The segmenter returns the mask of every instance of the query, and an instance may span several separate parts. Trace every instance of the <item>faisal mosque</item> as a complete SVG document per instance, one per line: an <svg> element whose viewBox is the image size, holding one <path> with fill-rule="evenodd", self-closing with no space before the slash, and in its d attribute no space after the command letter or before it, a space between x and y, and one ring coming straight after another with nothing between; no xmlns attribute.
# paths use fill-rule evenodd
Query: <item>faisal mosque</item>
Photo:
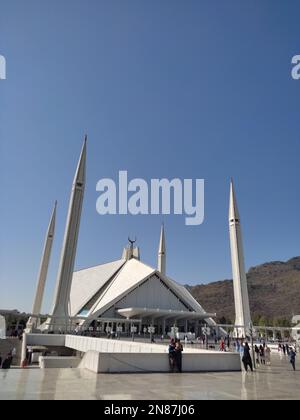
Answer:
<svg viewBox="0 0 300 420"><path fill-rule="evenodd" d="M99 331L146 333L150 327L152 333L167 336L175 327L177 332L194 333L197 338L204 326L216 328L215 314L206 312L185 287L167 276L167 255L165 231L164 226L161 227L157 259L157 267L151 267L141 261L139 248L135 245L135 241L129 238L129 244L123 251L117 260L74 272L74 267L86 180L87 137L85 137L72 186L64 238L62 247L52 310L46 321L41 323L41 310L55 230L56 212L56 202L53 210L45 239L32 313L27 325L27 335L56 334L68 334L93 328ZM233 274L236 318L236 335L240 337L246 336L251 320L244 262L240 221L233 185L231 180L230 195L229 226Z"/></svg>

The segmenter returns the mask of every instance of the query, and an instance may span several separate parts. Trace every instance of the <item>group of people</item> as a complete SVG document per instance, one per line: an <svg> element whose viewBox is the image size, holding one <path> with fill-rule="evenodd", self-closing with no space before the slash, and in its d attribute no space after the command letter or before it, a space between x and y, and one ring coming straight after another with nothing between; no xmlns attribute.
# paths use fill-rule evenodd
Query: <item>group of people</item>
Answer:
<svg viewBox="0 0 300 420"><path fill-rule="evenodd" d="M14 348L4 357L2 357L1 353L0 356L0 368L3 369L10 369L13 361L13 359L16 355L16 349Z"/></svg>
<svg viewBox="0 0 300 420"><path fill-rule="evenodd" d="M271 349L264 343L259 346L257 345L254 346L255 357L257 366L260 365L271 365ZM248 371L248 366L253 372L253 365L249 345L246 341L243 347L243 355L242 360L245 370ZM288 345L280 345L280 350L282 350L285 356L286 353L289 357L289 361L292 365L294 372L296 369L295 365L296 359L296 350Z"/></svg>
<svg viewBox="0 0 300 420"><path fill-rule="evenodd" d="M281 351L284 355L288 355L289 357L290 351L291 348L290 348L289 344L279 343L278 346L278 351Z"/></svg>
<svg viewBox="0 0 300 420"><path fill-rule="evenodd" d="M259 348L256 344L254 348L256 360L256 364L259 365L270 365L271 363L271 349L264 343L259 346Z"/></svg>
<svg viewBox="0 0 300 420"><path fill-rule="evenodd" d="M183 347L179 339L171 339L168 350L170 371L172 372L176 372L176 371L180 373L182 372L182 357Z"/></svg>
<svg viewBox="0 0 300 420"><path fill-rule="evenodd" d="M22 340L23 332L23 330L21 329L10 329L12 330L7 330L7 337L15 338L19 338L17 339Z"/></svg>

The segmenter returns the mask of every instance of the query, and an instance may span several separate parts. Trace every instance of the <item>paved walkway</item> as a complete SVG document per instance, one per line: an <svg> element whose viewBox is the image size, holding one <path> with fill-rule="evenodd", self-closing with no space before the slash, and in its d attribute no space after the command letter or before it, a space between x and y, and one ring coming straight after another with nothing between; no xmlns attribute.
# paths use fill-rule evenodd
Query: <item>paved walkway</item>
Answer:
<svg viewBox="0 0 300 420"><path fill-rule="evenodd" d="M97 375L88 371L76 369L50 369L46 370L32 369L23 370L13 369L6 371L0 370L0 400L8 399L13 400L17 399L21 400L28 399L36 400L85 399L123 399L127 400L134 399L156 399L175 400L192 399L196 400L209 399L300 399L300 371L293 372L290 364L287 359L281 359L276 354L272 358L272 366L263 366L254 373L237 372L219 373L159 374L101 374ZM300 370L300 359L297 364Z"/></svg>

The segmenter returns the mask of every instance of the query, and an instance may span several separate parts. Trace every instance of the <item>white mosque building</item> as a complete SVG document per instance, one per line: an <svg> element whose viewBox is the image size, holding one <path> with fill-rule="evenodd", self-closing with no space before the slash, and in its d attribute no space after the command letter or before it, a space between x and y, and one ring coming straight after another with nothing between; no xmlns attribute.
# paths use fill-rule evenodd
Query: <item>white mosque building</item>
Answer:
<svg viewBox="0 0 300 420"><path fill-rule="evenodd" d="M201 326L207 323L212 326L216 324L212 318L216 314L208 314L192 296L187 289L167 276L165 272L166 262L166 256L164 228L162 226L158 256L158 268L153 268L140 261L139 250L131 244L128 248L125 248L121 259L108 263L77 271L73 275L70 297L70 317L80 317L79 326L90 326L93 319L92 325L102 331L109 329L113 331L128 331L131 326L136 327L136 332L141 334L150 327L154 328L155 334L166 335L175 327L177 332L191 332L199 336Z"/></svg>
<svg viewBox="0 0 300 420"><path fill-rule="evenodd" d="M133 328L140 334L151 328L152 333L167 335L171 330L186 333L190 332L198 336L202 333L201 326L213 327L217 326L214 320L215 314L207 313L184 286L176 282L166 275L166 245L164 227L162 225L159 244L157 269L140 261L140 251L129 238L130 245L124 249L121 259L104 264L74 272L74 267L86 178L86 157L87 139L85 138L72 186L68 214L57 279L53 308L46 322L40 325L39 320L48 268L55 231L56 203L53 211L47 232L41 262L32 314L27 326L27 332L56 332L80 329L96 328L100 331L127 332ZM231 184L229 221L236 315L236 324L240 326L239 336L245 336L246 328L250 322L250 315L239 216L232 182Z"/></svg>

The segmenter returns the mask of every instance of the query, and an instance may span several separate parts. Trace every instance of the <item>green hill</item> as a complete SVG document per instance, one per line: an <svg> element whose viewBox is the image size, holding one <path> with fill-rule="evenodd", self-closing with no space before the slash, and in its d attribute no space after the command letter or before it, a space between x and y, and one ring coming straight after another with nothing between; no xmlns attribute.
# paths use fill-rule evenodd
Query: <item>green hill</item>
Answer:
<svg viewBox="0 0 300 420"><path fill-rule="evenodd" d="M254 324L288 326L293 315L300 314L300 257L295 257L286 262L276 261L264 264L251 268L247 274L250 305L251 313ZM216 312L218 322L234 322L234 301L232 280L225 280L206 284L201 284L187 287L195 298L201 303L207 312Z"/></svg>

